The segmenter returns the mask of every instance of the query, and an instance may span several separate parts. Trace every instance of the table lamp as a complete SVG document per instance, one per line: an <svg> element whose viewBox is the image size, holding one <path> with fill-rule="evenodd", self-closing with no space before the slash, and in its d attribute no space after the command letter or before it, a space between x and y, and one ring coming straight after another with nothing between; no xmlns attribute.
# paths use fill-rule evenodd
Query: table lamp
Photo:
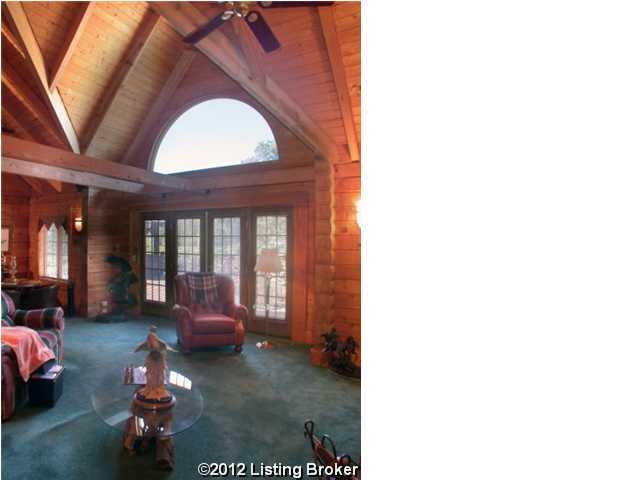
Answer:
<svg viewBox="0 0 640 480"><path fill-rule="evenodd" d="M266 316L265 325L265 335L268 336L268 330L270 306L270 285L271 281L276 275L284 270L280 257L279 257L277 249L268 249L266 248L261 250L256 259L255 272L262 273L265 278L265 312ZM258 348L272 348L272 343L266 340L258 343Z"/></svg>

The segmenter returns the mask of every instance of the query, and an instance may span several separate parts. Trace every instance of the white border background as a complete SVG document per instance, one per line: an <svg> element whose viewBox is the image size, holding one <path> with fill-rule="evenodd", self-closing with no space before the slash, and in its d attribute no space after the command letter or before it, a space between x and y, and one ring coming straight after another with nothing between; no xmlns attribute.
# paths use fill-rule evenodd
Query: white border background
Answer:
<svg viewBox="0 0 640 480"><path fill-rule="evenodd" d="M363 2L363 349L363 479L640 479L640 4L629 1L487 1L397 2L370 0Z"/></svg>

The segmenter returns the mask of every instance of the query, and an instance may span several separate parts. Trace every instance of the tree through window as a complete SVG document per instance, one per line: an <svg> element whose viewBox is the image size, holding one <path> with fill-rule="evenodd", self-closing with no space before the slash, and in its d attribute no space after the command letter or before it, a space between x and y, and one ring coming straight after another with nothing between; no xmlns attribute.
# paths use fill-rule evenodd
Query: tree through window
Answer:
<svg viewBox="0 0 640 480"><path fill-rule="evenodd" d="M167 174L234 165L273 161L278 160L278 150L272 130L262 115L248 104L233 99L215 99L202 102L184 112L173 122L160 142L155 155L154 172Z"/></svg>

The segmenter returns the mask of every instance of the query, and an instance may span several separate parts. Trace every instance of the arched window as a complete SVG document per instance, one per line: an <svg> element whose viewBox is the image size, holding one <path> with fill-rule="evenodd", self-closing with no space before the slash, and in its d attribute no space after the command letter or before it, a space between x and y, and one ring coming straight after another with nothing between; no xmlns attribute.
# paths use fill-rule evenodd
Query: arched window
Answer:
<svg viewBox="0 0 640 480"><path fill-rule="evenodd" d="M278 160L278 152L273 132L262 115L252 107L238 100L226 99L214 99L202 102L192 107L180 115L170 126L160 141L155 154L154 171L165 174L198 170L225 166Z"/></svg>
<svg viewBox="0 0 640 480"><path fill-rule="evenodd" d="M68 235L63 226L57 226L52 223L48 229L44 224L39 233L41 262L40 260L40 275L42 276L67 280L69 275L68 260Z"/></svg>

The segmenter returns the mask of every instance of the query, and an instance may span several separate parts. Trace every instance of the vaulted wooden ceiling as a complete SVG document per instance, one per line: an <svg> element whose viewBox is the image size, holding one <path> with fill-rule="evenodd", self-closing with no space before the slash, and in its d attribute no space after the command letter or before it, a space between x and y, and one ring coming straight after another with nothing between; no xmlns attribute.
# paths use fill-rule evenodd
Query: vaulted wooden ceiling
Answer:
<svg viewBox="0 0 640 480"><path fill-rule="evenodd" d="M334 144L341 161L358 161L360 137L360 4L356 2L337 3L330 7L305 7L281 9L260 9L282 46L274 52L266 54L240 19L233 19L193 48L184 44L181 37L194 25L217 14L221 8L217 2L195 2L186 4L143 2L2 2L2 122L4 131L16 137L70 150L103 160L131 163L132 146L140 142L138 136L159 114L158 98L171 94L195 62L187 61L189 56L201 56L217 65L251 94L306 143L324 148ZM221 45L230 47L222 54L216 51Z"/></svg>

